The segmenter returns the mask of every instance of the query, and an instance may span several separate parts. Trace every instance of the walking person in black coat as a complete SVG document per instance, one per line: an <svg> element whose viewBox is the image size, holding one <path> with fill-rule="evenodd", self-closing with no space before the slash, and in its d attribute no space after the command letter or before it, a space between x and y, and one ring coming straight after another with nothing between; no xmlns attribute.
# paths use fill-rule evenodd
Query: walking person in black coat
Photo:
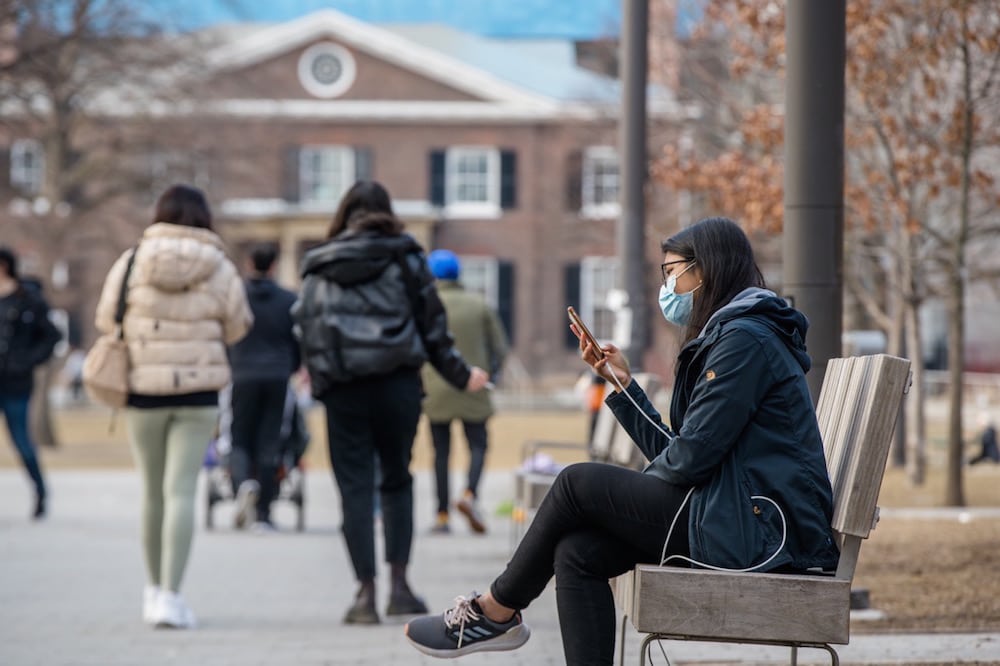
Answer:
<svg viewBox="0 0 1000 666"><path fill-rule="evenodd" d="M293 332L293 322L290 310L296 299L296 294L281 287L272 278L277 253L274 245L260 245L253 249L251 255L252 273L245 283L248 301L254 316L254 322L248 334L228 350L232 372L230 473L237 501L235 525L238 529L252 524L256 530L266 531L274 529L270 514L271 505L279 490L278 472L281 462L281 432L289 380L300 364L299 346Z"/></svg>
<svg viewBox="0 0 1000 666"><path fill-rule="evenodd" d="M35 502L32 514L35 519L44 517L46 510L46 487L34 444L29 433L29 405L33 388L33 373L35 368L49 359L61 335L48 318L48 306L37 288L19 279L17 256L11 248L0 245L0 408L5 418L10 437L35 488Z"/></svg>
<svg viewBox="0 0 1000 666"><path fill-rule="evenodd" d="M387 190L377 182L360 180L345 193L329 230L327 242L307 252L302 261L303 286L294 311L304 364L309 372L313 395L322 401L326 409L330 459L342 501L344 537L360 588L343 621L349 624L372 624L380 622L375 603L376 558L373 520L376 454L382 471L379 487L385 542L385 558L391 569L391 587L385 615L410 615L427 612L424 602L412 592L406 578L413 536L413 487L409 469L413 442L421 412L422 385L420 371L426 360L452 385L470 391L483 390L489 379L485 370L469 366L456 349L448 328L447 318L421 247L403 228L402 222L395 216Z"/></svg>

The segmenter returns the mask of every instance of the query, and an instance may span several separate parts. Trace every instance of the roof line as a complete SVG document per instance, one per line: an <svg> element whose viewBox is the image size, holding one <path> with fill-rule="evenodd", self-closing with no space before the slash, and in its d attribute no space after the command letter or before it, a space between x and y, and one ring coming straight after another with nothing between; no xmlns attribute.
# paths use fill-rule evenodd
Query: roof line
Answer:
<svg viewBox="0 0 1000 666"><path fill-rule="evenodd" d="M292 21L275 25L217 48L208 54L209 67L228 68L251 65L295 47L325 36L334 38L357 49L462 91L487 100L543 106L552 104L553 100L524 90L477 68L413 42L391 32L330 9L323 9Z"/></svg>

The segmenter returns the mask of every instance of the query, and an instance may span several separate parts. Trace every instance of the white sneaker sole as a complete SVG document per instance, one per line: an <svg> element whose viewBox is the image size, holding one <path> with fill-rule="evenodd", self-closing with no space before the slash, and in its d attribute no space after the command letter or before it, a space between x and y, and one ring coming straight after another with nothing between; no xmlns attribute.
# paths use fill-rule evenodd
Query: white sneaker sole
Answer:
<svg viewBox="0 0 1000 666"><path fill-rule="evenodd" d="M514 627L503 634L488 640L474 642L459 648L447 649L434 649L416 642L407 635L407 640L420 652L433 657L446 659L457 658L469 654L479 652L494 652L514 650L524 645L530 637L530 628L523 623Z"/></svg>

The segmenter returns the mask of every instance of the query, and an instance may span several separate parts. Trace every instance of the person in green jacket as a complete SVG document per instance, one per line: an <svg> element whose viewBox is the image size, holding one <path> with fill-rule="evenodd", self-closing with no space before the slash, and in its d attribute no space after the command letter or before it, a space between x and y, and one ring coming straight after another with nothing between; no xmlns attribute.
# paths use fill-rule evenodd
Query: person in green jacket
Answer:
<svg viewBox="0 0 1000 666"><path fill-rule="evenodd" d="M458 420L462 422L470 453L467 483L463 494L455 503L455 508L466 517L472 530L477 533L486 532L486 524L477 502L477 490L484 466L488 442L486 422L494 412L490 394L486 391L471 393L455 389L429 364L425 364L422 372L426 395L422 404L430 426L435 455L437 514L432 533L450 533L449 510L450 500L449 463L452 421ZM468 363L488 369L492 382L496 382L508 349L507 338L496 314L480 295L465 290L459 281L460 262L452 251L441 249L429 253L428 264L437 281L437 289L447 315L448 325L456 346Z"/></svg>

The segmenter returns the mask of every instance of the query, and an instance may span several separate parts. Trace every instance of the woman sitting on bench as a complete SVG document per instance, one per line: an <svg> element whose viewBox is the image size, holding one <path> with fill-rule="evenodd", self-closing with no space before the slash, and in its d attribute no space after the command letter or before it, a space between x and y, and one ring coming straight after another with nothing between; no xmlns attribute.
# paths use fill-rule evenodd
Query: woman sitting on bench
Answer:
<svg viewBox="0 0 1000 666"><path fill-rule="evenodd" d="M614 389L606 402L651 463L641 473L596 462L572 465L559 474L509 563L484 595L457 598L455 607L440 615L415 619L406 626L407 639L422 653L447 658L478 651L510 650L521 646L530 636L520 612L540 595L553 575L557 582L557 605L567 664L613 664L616 613L608 580L644 563L693 565L740 571L798 571L835 568L839 554L831 532L832 494L819 430L805 375L811 364L804 345L808 320L766 287L746 235L732 220L710 217L663 241L662 285L657 296L664 318L685 332L677 363L670 414L671 431L632 377L625 357L615 345L594 346L576 325L582 356Z"/></svg>

